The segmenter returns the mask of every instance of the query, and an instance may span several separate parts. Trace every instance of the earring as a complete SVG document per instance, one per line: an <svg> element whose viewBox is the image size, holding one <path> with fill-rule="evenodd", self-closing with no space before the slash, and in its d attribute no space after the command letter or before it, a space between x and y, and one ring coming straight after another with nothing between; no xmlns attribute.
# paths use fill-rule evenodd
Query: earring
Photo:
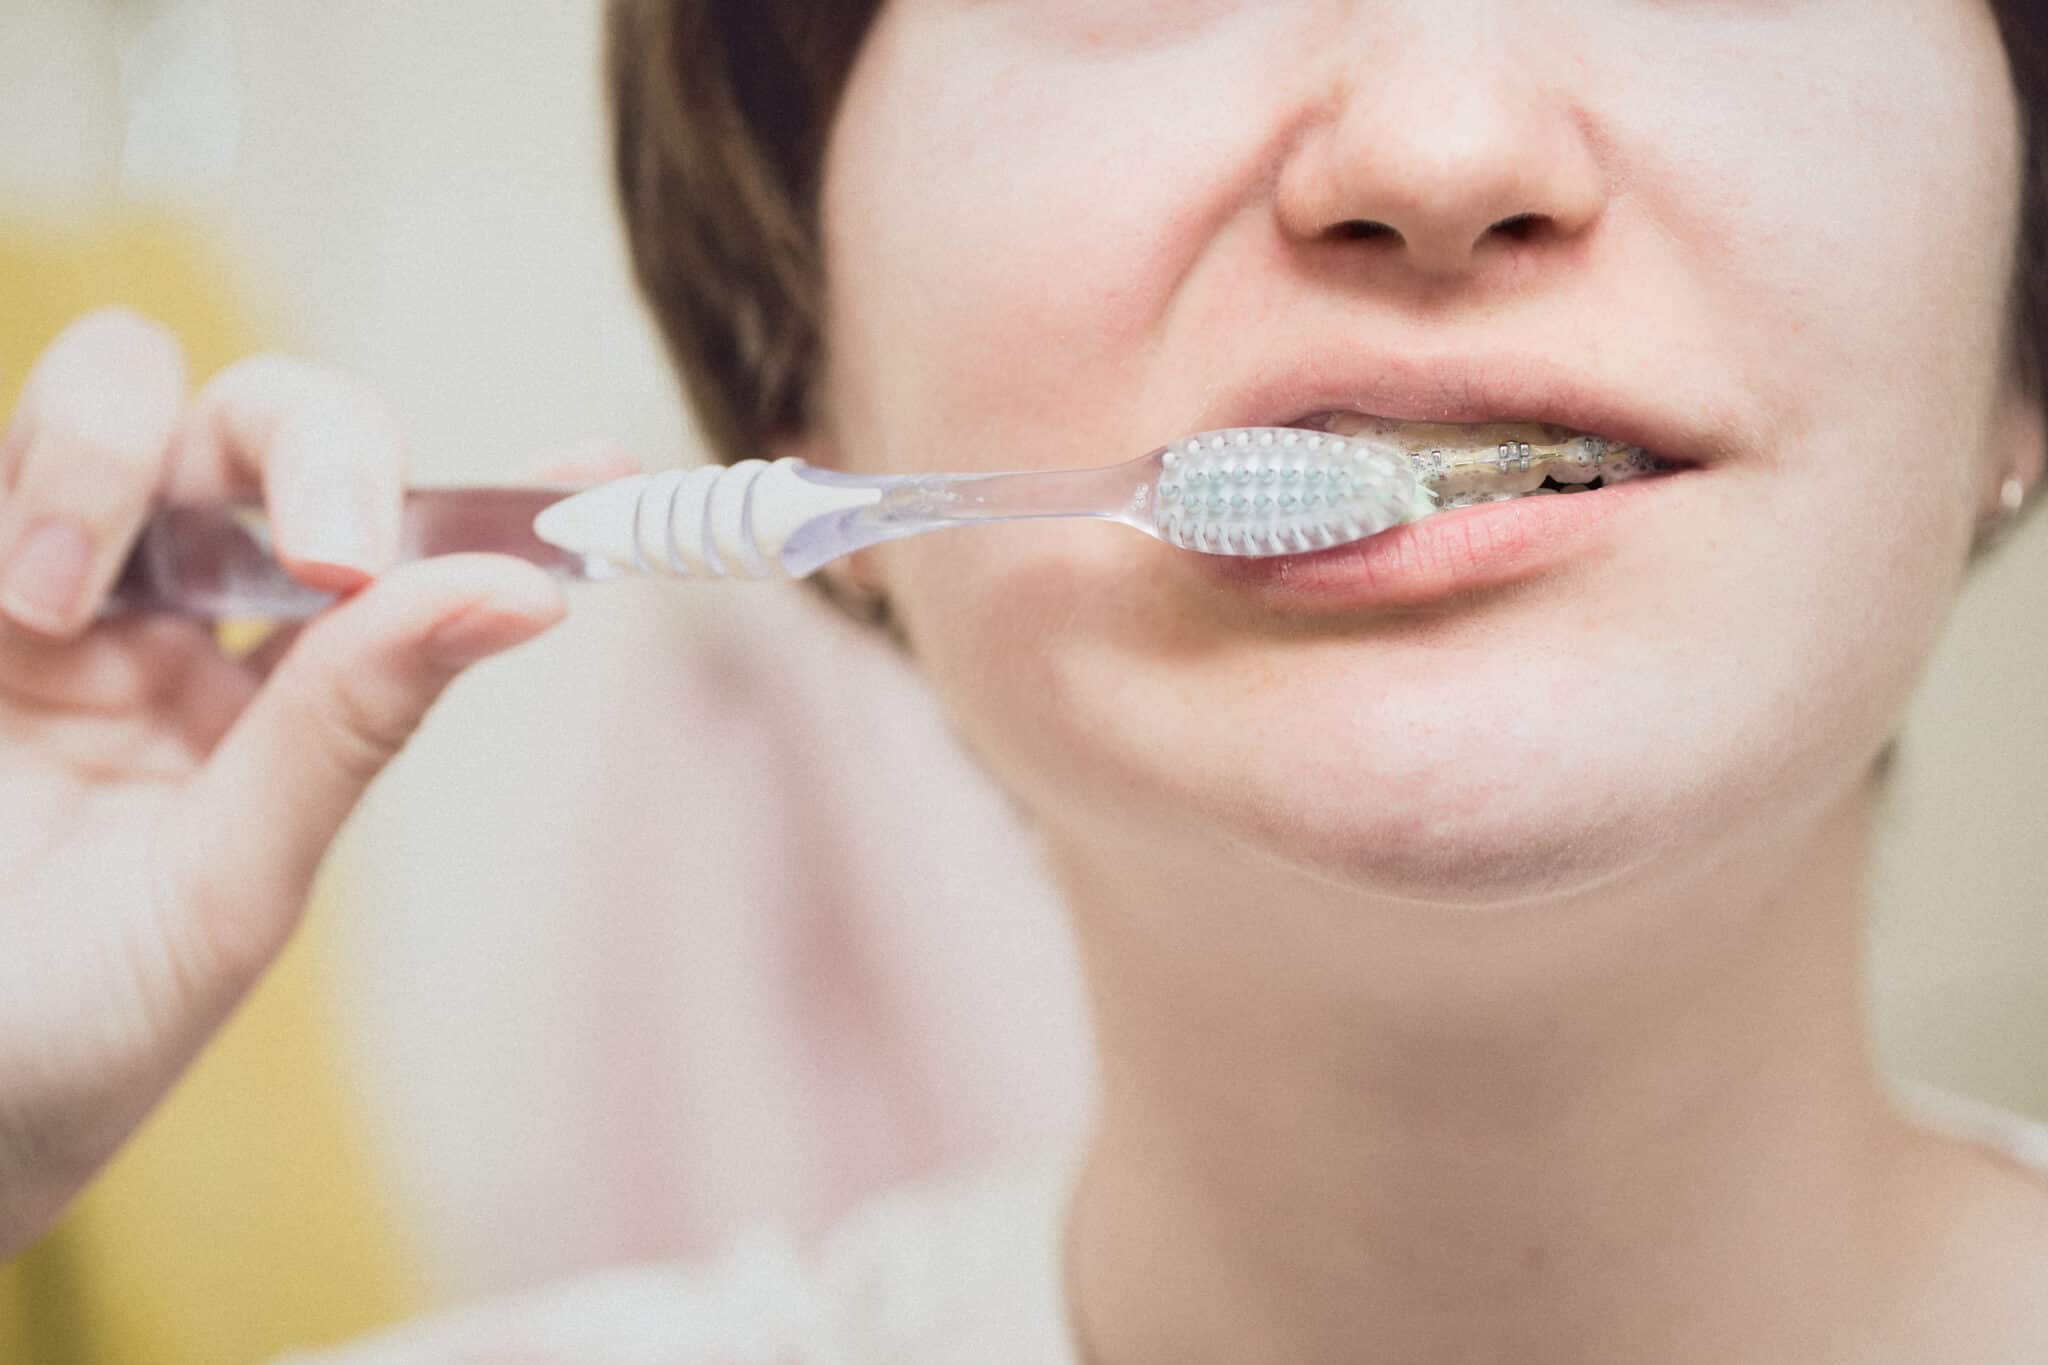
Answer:
<svg viewBox="0 0 2048 1365"><path fill-rule="evenodd" d="M2027 492L2025 484L2018 474L2008 474L2001 487L1999 501L2003 520L2009 522L2017 517L2023 507Z"/></svg>
<svg viewBox="0 0 2048 1365"><path fill-rule="evenodd" d="M2025 482L2016 472L2005 477L1999 490L1997 515L1990 523L1982 527L1972 554L1973 559L1987 552L1999 544L2016 527L2028 493Z"/></svg>

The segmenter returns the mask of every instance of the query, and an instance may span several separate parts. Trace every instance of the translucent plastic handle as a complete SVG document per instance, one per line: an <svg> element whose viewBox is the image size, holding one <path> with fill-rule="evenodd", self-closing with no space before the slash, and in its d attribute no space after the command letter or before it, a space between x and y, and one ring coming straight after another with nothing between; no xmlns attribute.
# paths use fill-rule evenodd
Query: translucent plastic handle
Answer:
<svg viewBox="0 0 2048 1365"><path fill-rule="evenodd" d="M1158 468L1155 455L1121 465L1087 470L986 474L856 475L810 465L798 458L701 466L615 480L552 507L536 527L548 541L615 564L623 572L697 579L774 579L806 576L834 559L886 541L949 528L998 521L1055 517L1106 517L1142 524L1129 516L1136 490L1147 487Z"/></svg>
<svg viewBox="0 0 2048 1365"><path fill-rule="evenodd" d="M145 526L108 603L105 614L147 611L220 619L300 620L313 616L333 603L332 595L308 588L291 578L275 556L269 524L257 502L239 501L161 508ZM469 487L409 490L405 498L399 558L404 561L466 551L510 554L574 581L612 576L610 565L565 552L536 538L531 525L540 511L582 490L562 487Z"/></svg>

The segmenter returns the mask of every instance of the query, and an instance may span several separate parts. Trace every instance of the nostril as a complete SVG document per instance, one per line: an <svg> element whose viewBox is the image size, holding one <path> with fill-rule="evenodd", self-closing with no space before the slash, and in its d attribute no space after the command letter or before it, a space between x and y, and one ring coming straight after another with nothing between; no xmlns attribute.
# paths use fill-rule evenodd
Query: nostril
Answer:
<svg viewBox="0 0 2048 1365"><path fill-rule="evenodd" d="M1541 232L1544 221L1541 216L1533 213L1522 213L1501 220L1493 225L1489 232L1517 242L1529 242Z"/></svg>
<svg viewBox="0 0 2048 1365"><path fill-rule="evenodd" d="M1371 220L1348 220L1337 224L1329 229L1329 236L1338 241L1364 241L1399 236L1397 230L1387 223Z"/></svg>

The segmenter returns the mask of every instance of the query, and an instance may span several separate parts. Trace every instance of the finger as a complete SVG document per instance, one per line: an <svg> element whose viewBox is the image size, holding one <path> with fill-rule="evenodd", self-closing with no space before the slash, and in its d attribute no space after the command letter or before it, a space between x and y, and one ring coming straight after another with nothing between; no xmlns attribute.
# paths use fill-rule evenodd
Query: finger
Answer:
<svg viewBox="0 0 2048 1365"><path fill-rule="evenodd" d="M391 565L398 548L407 454L401 430L385 403L368 386L340 371L298 359L275 355L251 358L228 367L202 388L173 440L167 491L173 499L215 498L262 489L280 559L297 580L324 591L348 592Z"/></svg>
<svg viewBox="0 0 2048 1365"><path fill-rule="evenodd" d="M188 677L202 661L216 658L208 631L198 623L166 616L135 616L110 622L76 640L56 640L0 622L0 701L30 709L86 715L112 716L137 711Z"/></svg>
<svg viewBox="0 0 2048 1365"><path fill-rule="evenodd" d="M526 464L515 478L518 482L539 485L582 486L630 476L643 471L641 460L608 437L590 437L565 448L540 456ZM253 675L266 678L295 642L300 627L293 625L274 628L235 654Z"/></svg>
<svg viewBox="0 0 2048 1365"><path fill-rule="evenodd" d="M162 481L163 460L185 396L186 376L183 355L175 339L160 326L122 309L91 313L65 329L36 362L0 452L8 493L0 508L0 612L20 626L54 637L74 637L91 622L114 579Z"/></svg>
<svg viewBox="0 0 2048 1365"><path fill-rule="evenodd" d="M6 497L12 492L21 457L26 452L28 432L27 416L23 406L18 404L5 429L0 434L0 505L4 505Z"/></svg>
<svg viewBox="0 0 2048 1365"><path fill-rule="evenodd" d="M407 563L309 625L195 779L189 799L178 806L176 836L166 842L192 911L179 933L188 941L189 979L236 992L270 960L291 930L323 853L368 785L410 737L445 686L468 665L530 638L560 619L566 607L558 584L535 567L501 556L463 554Z"/></svg>
<svg viewBox="0 0 2048 1365"><path fill-rule="evenodd" d="M576 485L597 483L641 473L642 466L637 458L614 443L603 438L591 438L565 450L542 457L524 468L518 478L522 483Z"/></svg>
<svg viewBox="0 0 2048 1365"><path fill-rule="evenodd" d="M254 677L267 679L295 643L303 628L302 622L275 623L258 638L252 640L249 646L239 657L243 667Z"/></svg>

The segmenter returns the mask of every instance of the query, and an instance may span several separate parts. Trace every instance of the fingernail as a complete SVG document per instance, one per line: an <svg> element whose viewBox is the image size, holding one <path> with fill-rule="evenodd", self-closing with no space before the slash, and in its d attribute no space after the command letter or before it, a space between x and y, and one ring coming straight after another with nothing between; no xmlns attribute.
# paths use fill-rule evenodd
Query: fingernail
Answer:
<svg viewBox="0 0 2048 1365"><path fill-rule="evenodd" d="M310 479L306 484L291 490L283 516L283 550L297 560L347 567L372 576L388 566L389 553L380 550L372 533L372 492L354 487L344 478Z"/></svg>
<svg viewBox="0 0 2048 1365"><path fill-rule="evenodd" d="M37 524L18 544L0 582L0 607L24 625L45 630L65 630L75 623L92 558L92 543L83 529L69 520L50 520Z"/></svg>
<svg viewBox="0 0 2048 1365"><path fill-rule="evenodd" d="M367 575L374 575L379 568L368 536L344 509L334 508L301 515L293 522L294 530L289 552L295 559L358 570Z"/></svg>

